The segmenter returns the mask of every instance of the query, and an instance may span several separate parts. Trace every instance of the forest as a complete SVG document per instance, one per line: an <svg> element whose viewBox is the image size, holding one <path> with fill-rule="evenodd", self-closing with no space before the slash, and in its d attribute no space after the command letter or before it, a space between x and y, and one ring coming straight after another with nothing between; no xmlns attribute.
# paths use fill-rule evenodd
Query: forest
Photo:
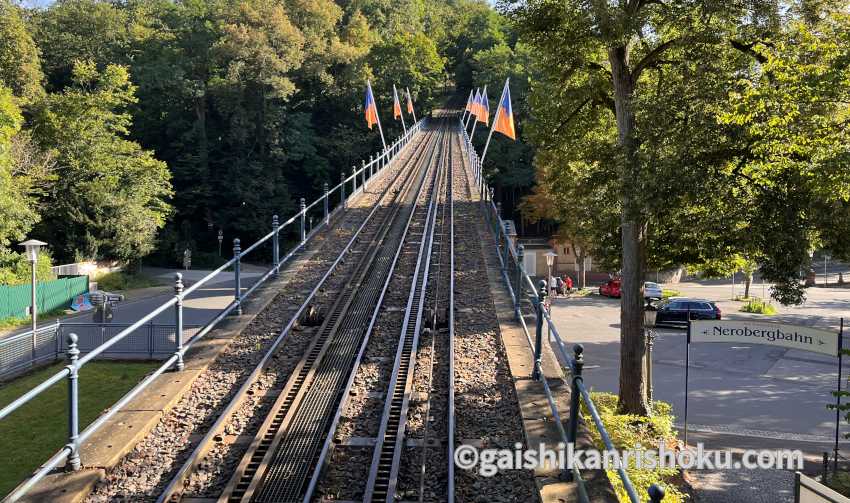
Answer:
<svg viewBox="0 0 850 503"><path fill-rule="evenodd" d="M188 247L199 268L216 261L219 229L228 245L237 236L246 244L268 231L272 214L292 215L300 197L315 198L322 187L380 148L380 136L367 128L362 113L364 86L371 79L387 138L401 134L401 123L391 120L392 87L409 88L420 118L451 96L460 103L470 91L486 85L493 108L505 78L510 78L518 142L496 135L487 155L486 174L505 210L521 230L555 231L610 271L621 271L638 285L645 271L685 266L712 277L757 269L775 285L771 295L783 303L802 303L805 294L799 279L816 250L829 250L837 260L850 257L850 14L845 0L652 1L622 0L613 2L480 0L58 0L33 9L11 0L0 0L0 282L12 282L27 270L16 244L28 236L47 241L54 264L94 258L174 266ZM479 127L474 142L480 151L486 136Z"/></svg>
<svg viewBox="0 0 850 503"><path fill-rule="evenodd" d="M387 138L401 134L401 123L391 120L392 85L410 89L419 118L453 92L487 84L493 102L506 75L524 85L528 57L508 20L484 1L472 0L298 0L284 1L262 0L60 0L35 9L9 0L0 0L0 284L26 280L29 269L16 244L29 236L48 242L53 264L92 259L112 259L127 263L176 264L186 248L193 250L193 262L201 267L217 260L217 231L224 233L225 255L233 237L249 243L268 231L273 213L286 216L296 212L299 197L316 198L325 182L337 184L340 174L381 148L379 135L367 129L361 114L366 79L371 80ZM532 184L530 150L526 145L496 141L493 146L494 169L503 174L501 183L517 202Z"/></svg>

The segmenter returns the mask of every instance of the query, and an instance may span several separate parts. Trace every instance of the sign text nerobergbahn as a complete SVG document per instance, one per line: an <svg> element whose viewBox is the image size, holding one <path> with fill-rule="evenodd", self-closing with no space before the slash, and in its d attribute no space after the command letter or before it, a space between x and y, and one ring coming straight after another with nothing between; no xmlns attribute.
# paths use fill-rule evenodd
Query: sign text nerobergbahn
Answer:
<svg viewBox="0 0 850 503"><path fill-rule="evenodd" d="M785 347L824 354L832 356L838 356L839 348L839 336L836 332L808 327L785 324L744 321L708 320L692 320L690 331L690 342L729 343L745 343Z"/></svg>

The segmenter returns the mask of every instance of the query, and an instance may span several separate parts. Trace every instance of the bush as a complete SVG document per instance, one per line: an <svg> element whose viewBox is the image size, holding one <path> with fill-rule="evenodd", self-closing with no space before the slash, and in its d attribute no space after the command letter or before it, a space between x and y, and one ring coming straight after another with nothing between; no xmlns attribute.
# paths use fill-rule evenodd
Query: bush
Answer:
<svg viewBox="0 0 850 503"><path fill-rule="evenodd" d="M748 303L743 305L740 309L741 312L769 315L773 315L777 312L774 306L770 303L764 302L763 300L756 298L752 298Z"/></svg>
<svg viewBox="0 0 850 503"><path fill-rule="evenodd" d="M98 285L98 289L109 291L121 291L130 289L143 288L162 285L162 283L146 276L129 274L120 272L111 272L98 275L95 279Z"/></svg>
<svg viewBox="0 0 850 503"><path fill-rule="evenodd" d="M22 253L5 251L0 251L0 285L11 285L30 284L31 280L31 266L26 256ZM39 251L39 258L36 265L36 274L39 281L46 281L55 279L51 269L52 265L52 258L49 252L45 250Z"/></svg>
<svg viewBox="0 0 850 503"><path fill-rule="evenodd" d="M678 441L673 426L672 406L665 402L653 401L653 414L649 417L617 413L618 397L612 393L592 392L591 396L604 425L615 447L620 450L645 449L657 450L660 442L664 442L672 450ZM664 503L681 503L688 497L676 487L675 480L679 475L678 468L650 469L642 469L630 468L626 471L638 495L646 497L648 488L655 483L663 486L666 492ZM619 501L628 503L630 501L618 473L612 469L606 473L613 486ZM583 412L590 426L591 438L596 448L604 450L605 446L583 403Z"/></svg>
<svg viewBox="0 0 850 503"><path fill-rule="evenodd" d="M677 290L669 289L663 289L662 292L662 297L665 299L672 297L676 297L681 296L681 292Z"/></svg>

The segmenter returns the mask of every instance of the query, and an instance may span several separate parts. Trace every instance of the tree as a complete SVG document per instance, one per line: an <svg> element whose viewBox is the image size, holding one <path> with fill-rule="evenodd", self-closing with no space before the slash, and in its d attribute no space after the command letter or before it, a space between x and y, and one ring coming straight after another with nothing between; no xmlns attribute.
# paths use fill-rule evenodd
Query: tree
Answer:
<svg viewBox="0 0 850 503"><path fill-rule="evenodd" d="M541 117L536 127L538 144L559 161L538 163L538 169L561 169L576 160L593 175L573 178L609 188L619 212L619 222L600 219L595 236L620 235L617 263L623 275L622 338L619 403L624 412L646 414L641 288L646 265L697 264L747 250L738 238L744 234L763 258L762 271L767 279L778 282L772 294L782 302L799 302L801 287L795 275L813 238L827 234L838 236L821 220L832 213L847 215L842 200L817 197L816 184L806 184L812 165L839 178L843 195L843 172L835 161L847 150L832 133L813 126L829 117L837 120L843 115L821 113L828 77L818 86L789 82L786 89L775 85L779 72L768 67L772 58L763 52L793 46L778 43L794 33L782 29L804 17L799 8L781 12L774 2L751 2L745 6L723 2L654 2L650 1L586 2L531 1L514 12L522 38L534 47L544 76L536 111ZM781 114L799 110L802 103L813 103L814 117L789 122L800 125L800 140L787 141ZM844 62L837 56L830 65L832 78L844 71ZM787 54L775 57L791 67L801 65ZM798 165L787 161L802 152ZM814 162L826 154L831 163ZM828 99L833 111L840 100ZM839 16L837 7L827 18ZM730 97L729 89L742 90Z"/></svg>
<svg viewBox="0 0 850 503"><path fill-rule="evenodd" d="M101 73L92 62L76 63L72 73L73 85L62 92L48 95L35 111L35 137L41 145L56 152L58 178L40 228L41 234L63 236L66 240L54 249L65 261L81 258L111 257L127 261L136 260L153 250L157 231L162 228L170 211L166 199L171 196L170 176L166 164L155 159L152 154L126 138L132 120L125 108L135 101L134 90L125 67L110 65Z"/></svg>
<svg viewBox="0 0 850 503"><path fill-rule="evenodd" d="M7 0L0 0L0 84L10 88L15 96L27 103L43 94L42 82L44 77L40 65L40 56L39 51L21 15L20 9Z"/></svg>
<svg viewBox="0 0 850 503"><path fill-rule="evenodd" d="M0 86L0 252L9 251L12 246L22 239L39 218L34 202L29 191L31 183L27 177L16 174L14 167L13 149L13 139L20 131L23 118L10 89Z"/></svg>

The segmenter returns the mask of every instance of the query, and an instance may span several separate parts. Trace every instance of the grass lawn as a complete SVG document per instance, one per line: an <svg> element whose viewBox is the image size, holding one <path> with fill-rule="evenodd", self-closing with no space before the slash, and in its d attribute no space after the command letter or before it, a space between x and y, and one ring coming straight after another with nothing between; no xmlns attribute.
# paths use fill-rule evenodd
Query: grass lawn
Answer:
<svg viewBox="0 0 850 503"><path fill-rule="evenodd" d="M16 487L22 480L62 447L67 441L67 380L64 379L0 422L0 482L0 498ZM122 362L94 361L84 366L80 371L80 431L96 419L101 412L113 404L147 374L158 366L160 362ZM5 406L62 368L65 363L58 363L0 385L0 407Z"/></svg>

